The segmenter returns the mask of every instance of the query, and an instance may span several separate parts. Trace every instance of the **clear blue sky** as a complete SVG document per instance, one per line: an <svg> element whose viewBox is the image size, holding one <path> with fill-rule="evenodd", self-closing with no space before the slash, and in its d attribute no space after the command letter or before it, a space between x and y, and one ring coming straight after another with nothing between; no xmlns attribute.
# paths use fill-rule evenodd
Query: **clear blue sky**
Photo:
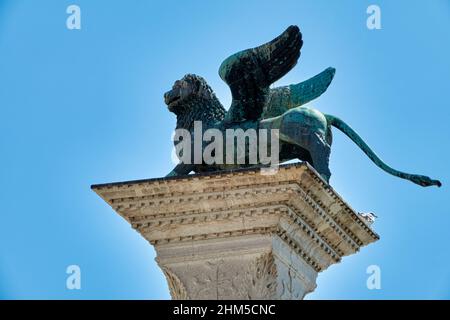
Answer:
<svg viewBox="0 0 450 320"><path fill-rule="evenodd" d="M374 211L379 217L374 227L382 239L319 274L317 289L309 299L450 298L450 249L449 168L450 115L448 97L450 90L450 3L446 0L422 1L242 1L105 1L71 0L38 1L0 0L0 7L0 198L0 298L82 298L169 299L166 281L155 263L153 248L89 188L91 184L164 176L172 169L170 139L176 118L164 106L162 95L184 73L196 73L205 77L225 105L229 105L231 93L216 73L221 61L231 53L269 41L292 23L300 26L305 41L300 62L279 84L288 84L307 79L331 65L338 70L329 91L311 105L325 112L339 116L354 127L386 162L401 170L425 174L441 179L444 188L424 188L386 174L379 169L346 137L335 130L331 159L332 185L357 211ZM366 29L366 7L373 2L382 8L382 30ZM82 290L66 290L66 266L78 264L82 272ZM71 4L80 5L82 13L82 30L66 29L66 7ZM381 267L381 290L368 290L366 268L373 263Z"/></svg>

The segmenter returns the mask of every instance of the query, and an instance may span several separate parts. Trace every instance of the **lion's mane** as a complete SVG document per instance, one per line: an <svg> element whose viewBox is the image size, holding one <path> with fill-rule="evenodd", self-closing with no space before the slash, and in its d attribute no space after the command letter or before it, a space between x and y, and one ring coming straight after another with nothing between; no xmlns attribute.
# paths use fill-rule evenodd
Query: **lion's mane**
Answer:
<svg viewBox="0 0 450 320"><path fill-rule="evenodd" d="M196 95L193 95L182 101L176 113L177 117L177 128L192 129L195 121L202 121L202 125L206 126L209 124L223 120L226 112L225 109L215 95L213 91L204 78L193 74L185 75L182 80L186 81L194 86Z"/></svg>

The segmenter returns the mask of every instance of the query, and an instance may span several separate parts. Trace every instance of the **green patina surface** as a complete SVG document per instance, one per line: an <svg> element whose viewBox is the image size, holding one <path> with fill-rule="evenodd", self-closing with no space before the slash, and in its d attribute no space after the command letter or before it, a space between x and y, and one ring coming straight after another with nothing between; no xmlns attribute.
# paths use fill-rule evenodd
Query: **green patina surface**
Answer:
<svg viewBox="0 0 450 320"><path fill-rule="evenodd" d="M329 161L332 138L331 127L337 128L349 137L380 168L390 174L413 182L422 186L442 186L440 182L426 176L402 172L392 168L382 161L353 129L340 119L303 105L316 98L326 91L335 74L335 68L329 68L308 80L297 84L270 89L271 84L280 79L296 65L303 43L300 31L297 26L290 26L285 32L271 41L258 47L241 51L227 58L220 66L219 75L229 85L233 100L227 112L204 79L196 75L190 74L175 82L173 88L165 94L165 99L170 111L177 115L177 127L193 131L194 121L201 121L205 130L215 128L223 132L227 129L279 129L280 152L279 159L282 162L293 159L308 161L327 182L330 178ZM243 167L248 167L248 164L220 165L179 163L168 176L185 175L193 172L201 172Z"/></svg>

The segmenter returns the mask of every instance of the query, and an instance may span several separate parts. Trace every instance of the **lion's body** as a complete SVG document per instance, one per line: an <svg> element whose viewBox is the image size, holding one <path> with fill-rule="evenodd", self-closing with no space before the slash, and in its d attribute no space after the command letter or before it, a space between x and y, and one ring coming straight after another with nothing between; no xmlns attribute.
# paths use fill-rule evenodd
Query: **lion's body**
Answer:
<svg viewBox="0 0 450 320"><path fill-rule="evenodd" d="M239 122L227 122L223 115L225 110L213 93L204 79L190 76L189 81L197 80L201 82L192 87L200 87L202 92L209 92L211 95L191 96L183 102L183 107L178 109L182 111L177 114L177 128L182 128L190 131L194 135L194 121L201 121L203 134L207 129L217 129L224 133L227 129L257 130L262 129L277 129L279 133L279 154L278 159L282 162L297 159L303 161L307 161L328 181L331 175L328 165L331 142L331 131L323 114L317 110L305 107L292 107L296 105L277 105L270 99L264 109L266 114L274 115L269 118L258 120L250 120ZM231 164L222 163L206 164L208 163L196 164L182 167L184 171L207 172L256 166L249 161L249 149L248 140L246 140L245 150L246 154L245 163L239 163L235 162ZM291 90L276 91L278 101L290 101ZM194 151L194 140L192 140L191 155ZM209 144L203 141L202 150ZM267 149L271 149L269 138ZM259 161L256 165L262 165Z"/></svg>
<svg viewBox="0 0 450 320"><path fill-rule="evenodd" d="M426 176L405 173L394 169L383 162L354 130L343 121L333 116L302 106L325 92L334 77L335 69L329 68L307 80L297 84L271 89L270 85L282 77L297 64L303 42L299 28L291 25L280 36L261 46L239 52L225 59L219 70L219 75L230 87L233 99L230 107L227 112L204 79L196 75L188 74L183 79L176 81L172 89L165 94L165 101L169 108L177 117L177 129L185 129L194 134L194 121L201 121L203 132L214 127L223 133L228 129L276 129L279 133L279 162L295 159L308 161L327 182L330 178L329 161L332 139L331 126L336 127L349 137L380 168L393 175L413 182L422 186L441 185L438 180L433 180ZM254 165L248 161L249 149L248 143L245 147L247 154L244 163L235 162L231 164L203 163L195 164L180 162L169 175L186 175L192 171L200 172L239 168ZM203 141L202 152L206 146ZM233 159L238 157L233 154ZM270 145L266 148L271 149Z"/></svg>
<svg viewBox="0 0 450 320"><path fill-rule="evenodd" d="M274 129L279 130L279 138L281 145L281 151L288 149L292 150L290 155L281 154L284 158L282 161L297 159L309 162L319 173L328 182L331 175L328 165L332 140L331 135L331 129L327 122L325 115L317 110L310 108L301 106L290 109L277 117L260 120L260 128L269 130Z"/></svg>

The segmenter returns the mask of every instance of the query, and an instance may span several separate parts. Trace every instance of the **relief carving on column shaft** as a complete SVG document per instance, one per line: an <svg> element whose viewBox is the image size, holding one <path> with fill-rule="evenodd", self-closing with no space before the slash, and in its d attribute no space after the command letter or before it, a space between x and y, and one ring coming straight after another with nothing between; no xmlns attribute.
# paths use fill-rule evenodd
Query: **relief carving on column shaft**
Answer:
<svg viewBox="0 0 450 320"><path fill-rule="evenodd" d="M191 272L183 271L182 274L176 275L176 269L161 266L168 282L172 299L242 299L246 300L265 299L275 299L277 290L277 270L272 252L268 252L250 260L243 259L218 259L211 261L205 261L197 266L191 266ZM245 271L242 272L243 267Z"/></svg>
<svg viewBox="0 0 450 320"><path fill-rule="evenodd" d="M189 299L185 287L178 277L168 268L166 267L160 266L166 278L168 285L170 294L173 300L184 300Z"/></svg>
<svg viewBox="0 0 450 320"><path fill-rule="evenodd" d="M276 299L277 283L277 270L273 255L270 251L269 253L265 253L255 260L255 262L250 265L248 270L245 275L245 284L243 288L245 291L241 294L247 297L245 298L251 300L262 299Z"/></svg>

